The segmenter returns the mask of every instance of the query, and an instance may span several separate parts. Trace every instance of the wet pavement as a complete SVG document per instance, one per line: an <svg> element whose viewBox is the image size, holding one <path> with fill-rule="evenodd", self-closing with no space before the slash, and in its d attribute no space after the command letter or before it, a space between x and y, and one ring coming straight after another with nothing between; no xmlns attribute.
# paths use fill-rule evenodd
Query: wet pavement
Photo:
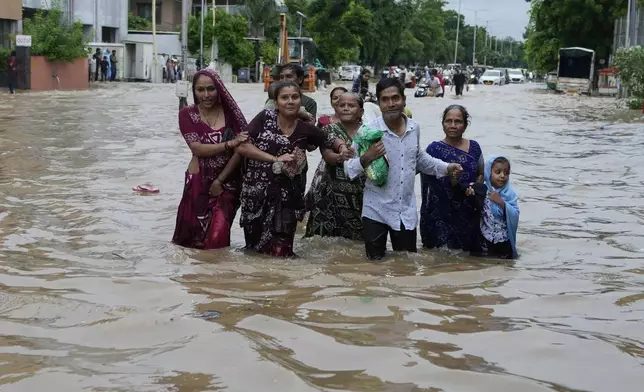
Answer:
<svg viewBox="0 0 644 392"><path fill-rule="evenodd" d="M0 391L215 391L523 391L640 391L644 380L644 172L644 123L624 123L635 116L616 111L613 99L548 95L534 84L475 89L458 102L467 106L473 117L466 135L480 142L485 154L504 153L512 161L512 181L520 196L519 261L499 264L443 250L391 255L384 264L365 261L361 243L316 238L296 240L297 260L280 260L244 253L242 231L235 223L232 249L204 252L179 248L170 243L190 153L177 130L177 102L172 85L122 84L81 92L56 92L0 97ZM414 98L410 89L408 103L421 127L423 146L441 138L440 113L453 99ZM265 98L260 86L237 84L230 89L249 119L260 110ZM159 186L161 193L147 196L133 193L132 187L147 181ZM330 113L327 93L314 93L321 113ZM319 157L312 153L311 172Z"/></svg>

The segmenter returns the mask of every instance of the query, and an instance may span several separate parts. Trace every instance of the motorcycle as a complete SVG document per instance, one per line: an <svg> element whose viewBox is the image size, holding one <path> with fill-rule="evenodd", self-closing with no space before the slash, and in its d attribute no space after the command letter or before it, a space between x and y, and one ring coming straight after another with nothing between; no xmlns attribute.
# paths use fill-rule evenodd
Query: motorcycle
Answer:
<svg viewBox="0 0 644 392"><path fill-rule="evenodd" d="M429 86L423 83L420 83L417 87L417 88L414 94L414 97L427 97L429 94Z"/></svg>

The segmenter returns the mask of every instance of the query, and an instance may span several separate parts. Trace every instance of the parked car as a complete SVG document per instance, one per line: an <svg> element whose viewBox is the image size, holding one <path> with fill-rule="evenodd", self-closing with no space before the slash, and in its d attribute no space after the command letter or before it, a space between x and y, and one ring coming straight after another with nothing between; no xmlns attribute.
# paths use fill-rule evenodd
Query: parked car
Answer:
<svg viewBox="0 0 644 392"><path fill-rule="evenodd" d="M503 70L495 69L490 70L486 70L480 79L480 84L489 85L495 85L500 86L505 84L505 75L503 75Z"/></svg>
<svg viewBox="0 0 644 392"><path fill-rule="evenodd" d="M512 83L525 83L525 77L521 71L516 69L512 69L508 71L511 84Z"/></svg>
<svg viewBox="0 0 644 392"><path fill-rule="evenodd" d="M359 77L361 71L361 67L357 65L349 65L347 66L343 66L340 73L340 79L344 81L352 81L356 78Z"/></svg>

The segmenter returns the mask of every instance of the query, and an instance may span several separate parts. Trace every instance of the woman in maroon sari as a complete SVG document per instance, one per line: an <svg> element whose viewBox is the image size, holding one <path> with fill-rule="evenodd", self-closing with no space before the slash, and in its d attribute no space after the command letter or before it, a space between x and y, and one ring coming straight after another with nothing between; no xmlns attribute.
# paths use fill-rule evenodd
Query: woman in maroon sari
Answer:
<svg viewBox="0 0 644 392"><path fill-rule="evenodd" d="M180 110L179 115L180 130L193 155L186 173L183 196L179 205L173 242L182 246L201 249L214 249L230 246L230 230L236 212L239 207L239 195L241 188L240 156L233 151L236 147L248 139L248 135L245 131L247 124L243 114L217 74L211 69L201 69L193 78L193 97L195 103Z"/></svg>
<svg viewBox="0 0 644 392"><path fill-rule="evenodd" d="M325 135L319 128L298 120L297 115L301 101L301 91L297 84L290 82L279 83L276 89L276 110L264 110L257 115L248 126L249 142L241 144L237 149L238 153L247 158L247 164L242 187L242 211L240 223L245 232L246 248L274 256L288 257L293 256L293 242L298 220L302 220L305 210L304 196L305 184L303 171L306 166L306 150L308 145L329 148L347 157L352 156L352 152L341 139L327 139Z"/></svg>

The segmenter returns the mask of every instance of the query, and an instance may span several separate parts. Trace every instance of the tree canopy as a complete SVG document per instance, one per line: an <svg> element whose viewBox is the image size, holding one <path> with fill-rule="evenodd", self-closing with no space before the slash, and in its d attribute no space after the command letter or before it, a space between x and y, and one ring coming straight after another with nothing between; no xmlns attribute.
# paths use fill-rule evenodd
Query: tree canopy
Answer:
<svg viewBox="0 0 644 392"><path fill-rule="evenodd" d="M213 19L212 12L204 12L204 36L203 40L204 54L209 52L212 46L213 37L217 39L218 47L218 54L219 58L228 63L235 69L253 65L255 58L255 54L253 46L251 42L245 39L248 34L248 25L247 21L244 17L230 14L222 10L217 10L215 17L216 23L213 28ZM192 55L200 55L201 37L201 14L191 15L188 21L188 50Z"/></svg>
<svg viewBox="0 0 644 392"><path fill-rule="evenodd" d="M304 14L302 36L313 38L317 47L316 56L325 66L336 66L344 62L353 62L380 67L391 64L424 65L435 63L447 64L454 61L457 20L461 18L456 62L472 64L474 60L481 64L487 59L488 64L498 66L521 66L523 62L523 44L508 37L492 37L484 26L475 27L464 22L464 16L447 9L445 0L285 0L288 36L297 36L299 32L299 19L297 12ZM253 45L242 42L244 37L264 38L267 42L259 47L259 52L270 62L266 55L273 55L279 40L279 11L272 0L244 0L242 15L227 19L217 11L215 32L212 28L212 16L206 16L204 37L218 36L220 58L233 58L236 64L245 63L250 57ZM188 50L196 55L199 49L200 19L199 15L190 17ZM475 31L476 29L476 59L473 58ZM204 46L209 48L211 43L211 38L204 39ZM222 48L222 38L226 43L226 49ZM234 18L236 29L231 25ZM246 26L242 34L242 23ZM220 24L227 27L220 29Z"/></svg>
<svg viewBox="0 0 644 392"><path fill-rule="evenodd" d="M526 40L525 55L530 68L543 72L547 72L557 67L558 49L562 47L583 47L594 50L598 61L604 59L607 64L612 45L615 19L626 14L629 0L525 0L531 3L530 22L525 35Z"/></svg>

